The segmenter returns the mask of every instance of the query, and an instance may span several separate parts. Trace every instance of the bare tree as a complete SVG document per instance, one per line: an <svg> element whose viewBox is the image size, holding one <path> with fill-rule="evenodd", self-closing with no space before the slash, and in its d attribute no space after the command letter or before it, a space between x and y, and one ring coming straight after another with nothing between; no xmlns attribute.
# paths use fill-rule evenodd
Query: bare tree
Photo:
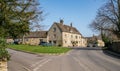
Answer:
<svg viewBox="0 0 120 71"><path fill-rule="evenodd" d="M89 25L91 29L92 28L94 30L100 31L102 33L110 32L114 34L119 38L120 38L120 0L108 0L110 1L106 1L108 2L100 8L99 9L96 17L94 21Z"/></svg>

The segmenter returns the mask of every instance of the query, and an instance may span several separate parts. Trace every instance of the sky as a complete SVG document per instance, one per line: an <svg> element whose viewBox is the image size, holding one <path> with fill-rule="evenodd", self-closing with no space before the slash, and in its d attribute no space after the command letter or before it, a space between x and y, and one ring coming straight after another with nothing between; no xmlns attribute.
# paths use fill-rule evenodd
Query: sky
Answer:
<svg viewBox="0 0 120 71"><path fill-rule="evenodd" d="M94 35L93 34L97 35L99 33L94 32L90 29L88 25L94 20L98 10L105 2L105 0L39 0L41 6L43 11L44 16L44 20L40 23L45 25L44 30L49 30L49 29L54 22L59 22L61 18L62 19L64 20L64 24L69 25L70 25L71 22L74 28L75 26L79 32L85 37L89 37Z"/></svg>

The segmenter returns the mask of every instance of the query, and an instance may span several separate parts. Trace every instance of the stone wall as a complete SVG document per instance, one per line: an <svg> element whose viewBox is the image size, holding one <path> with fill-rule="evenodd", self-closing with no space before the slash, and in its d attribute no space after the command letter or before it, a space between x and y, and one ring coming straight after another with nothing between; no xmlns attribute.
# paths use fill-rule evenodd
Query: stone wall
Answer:
<svg viewBox="0 0 120 71"><path fill-rule="evenodd" d="M6 41L8 43L13 43L15 41L11 38L7 38Z"/></svg>
<svg viewBox="0 0 120 71"><path fill-rule="evenodd" d="M7 62L5 61L0 61L0 71L8 71L7 68Z"/></svg>
<svg viewBox="0 0 120 71"><path fill-rule="evenodd" d="M25 38L25 44L34 45L39 45L41 39L43 42L47 42L47 38Z"/></svg>
<svg viewBox="0 0 120 71"><path fill-rule="evenodd" d="M120 41L118 42L114 42L110 45L109 46L110 50L114 51L118 53L120 53Z"/></svg>

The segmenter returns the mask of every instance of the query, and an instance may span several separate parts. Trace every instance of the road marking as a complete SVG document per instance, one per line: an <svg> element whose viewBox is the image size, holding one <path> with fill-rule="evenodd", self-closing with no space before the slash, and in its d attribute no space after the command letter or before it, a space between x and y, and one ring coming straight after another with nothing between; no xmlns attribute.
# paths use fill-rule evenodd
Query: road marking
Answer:
<svg viewBox="0 0 120 71"><path fill-rule="evenodd" d="M24 66L22 66L25 70L30 71L32 71L30 69Z"/></svg>
<svg viewBox="0 0 120 71"><path fill-rule="evenodd" d="M32 70L34 71L38 71L39 68L42 67L42 66L50 61L51 61L51 59L47 59L47 60L40 64Z"/></svg>
<svg viewBox="0 0 120 71"><path fill-rule="evenodd" d="M41 60L31 65L31 67L35 67L39 65L41 63L47 60L48 59L44 59L42 60Z"/></svg>

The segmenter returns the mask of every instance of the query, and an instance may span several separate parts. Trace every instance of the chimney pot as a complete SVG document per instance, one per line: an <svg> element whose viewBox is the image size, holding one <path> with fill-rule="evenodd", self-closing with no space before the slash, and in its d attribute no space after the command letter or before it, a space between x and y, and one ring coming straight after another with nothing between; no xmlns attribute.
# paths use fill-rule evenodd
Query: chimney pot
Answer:
<svg viewBox="0 0 120 71"><path fill-rule="evenodd" d="M70 23L71 28L72 27L72 23Z"/></svg>
<svg viewBox="0 0 120 71"><path fill-rule="evenodd" d="M64 22L61 18L60 23L60 24L64 24L62 23Z"/></svg>

